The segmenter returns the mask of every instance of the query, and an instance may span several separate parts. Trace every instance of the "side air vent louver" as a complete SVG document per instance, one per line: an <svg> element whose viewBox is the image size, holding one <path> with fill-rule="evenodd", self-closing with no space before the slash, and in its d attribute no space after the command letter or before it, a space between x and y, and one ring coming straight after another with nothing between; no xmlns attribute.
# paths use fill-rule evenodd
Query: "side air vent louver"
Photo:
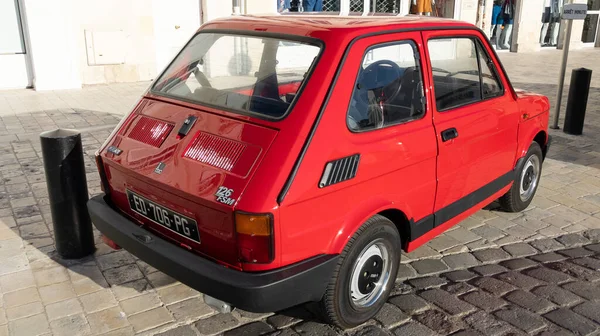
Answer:
<svg viewBox="0 0 600 336"><path fill-rule="evenodd" d="M319 189L327 186L345 181L354 178L356 175L358 166L360 158L360 154L356 154L351 156L328 162L325 167L325 170L319 183Z"/></svg>

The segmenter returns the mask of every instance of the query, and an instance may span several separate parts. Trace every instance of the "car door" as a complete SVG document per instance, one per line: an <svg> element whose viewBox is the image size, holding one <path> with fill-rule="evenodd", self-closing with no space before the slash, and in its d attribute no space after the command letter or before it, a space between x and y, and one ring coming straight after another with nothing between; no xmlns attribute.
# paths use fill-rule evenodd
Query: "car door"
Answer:
<svg viewBox="0 0 600 336"><path fill-rule="evenodd" d="M516 102L509 89L509 84L491 60L491 50L481 34L475 31L429 31L423 32L428 57L430 82L432 83L433 115L438 144L437 177L438 181L435 204L435 226L440 225L463 213L498 192L512 181L513 165L516 153L519 116Z"/></svg>

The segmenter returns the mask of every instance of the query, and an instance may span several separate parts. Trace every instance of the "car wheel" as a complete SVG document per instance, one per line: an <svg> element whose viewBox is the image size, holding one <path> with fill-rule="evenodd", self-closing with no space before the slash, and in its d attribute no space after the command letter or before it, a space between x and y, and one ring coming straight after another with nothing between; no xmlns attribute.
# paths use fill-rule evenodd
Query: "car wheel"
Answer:
<svg viewBox="0 0 600 336"><path fill-rule="evenodd" d="M324 317L330 324L334 324L342 328L350 328L362 324L374 316L381 308L388 298L396 278L400 260L401 242L399 233L394 224L384 216L376 215L365 222L351 238L342 252L334 273L321 302Z"/></svg>
<svg viewBox="0 0 600 336"><path fill-rule="evenodd" d="M530 147L525 157L524 162L515 175L515 179L512 186L508 192L499 199L502 209L509 212L519 212L527 208L533 199L538 187L542 170L542 150L537 142L533 142Z"/></svg>

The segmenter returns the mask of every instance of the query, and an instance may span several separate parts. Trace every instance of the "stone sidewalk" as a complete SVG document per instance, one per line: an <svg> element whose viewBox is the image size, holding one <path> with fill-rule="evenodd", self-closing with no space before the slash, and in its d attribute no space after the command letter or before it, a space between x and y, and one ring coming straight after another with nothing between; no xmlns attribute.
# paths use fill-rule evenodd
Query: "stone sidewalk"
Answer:
<svg viewBox="0 0 600 336"><path fill-rule="evenodd" d="M77 261L64 261L57 258L52 241L52 225L38 139L40 132L60 127L82 129L90 194L100 192L93 154L121 117L132 105L149 83L134 83L89 87L79 90L49 92L19 91L0 91L0 294L0 335L78 335L99 334L108 335L155 334L165 331L171 335L217 334L227 330L232 334L255 334L281 331L281 335L308 334L336 334L341 331L317 323L308 309L302 308L273 315L235 311L231 314L217 314L203 302L202 295L175 281L124 251L113 251L97 239L97 251L93 257ZM499 296L506 308L496 311L471 305L464 289L461 281L436 274L492 263L485 274L470 270L480 278L498 279L496 274L507 272L494 262L526 255L563 256L575 259L558 270L580 283L598 288L599 282L572 274L578 270L586 274L598 270L596 244L574 256L546 252L597 242L596 229L600 228L600 84L598 57L600 50L584 50L571 52L570 67L587 66L595 71L583 136L569 136L559 131L552 131L554 142L546 162L540 187L531 207L521 214L509 214L497 211L497 205L492 204L412 253L403 255L400 279L427 276L398 284L395 296L382 314L365 328L351 331L360 334L423 332L429 336L431 329L444 335L456 331L462 335L484 333L471 323L492 315L510 325L500 333L578 332L558 323L553 316L562 314L587 326L595 317L586 315L598 311L596 298L579 297L582 306L568 305L573 310L560 308L530 309L509 298L513 290ZM560 56L559 51L543 51L535 54L500 54L514 86L546 94L554 101ZM465 313L448 311L443 300L450 294L464 307L478 307ZM411 295L421 297L431 309L412 310L393 302L413 301ZM467 282L468 286L478 288L491 295L499 294L473 282ZM531 321L532 326L520 326L511 315ZM584 262L589 272L570 265ZM514 290L528 290L528 286L517 285ZM539 263L549 259L537 260L530 256L529 261ZM572 289L576 296L583 291Z"/></svg>

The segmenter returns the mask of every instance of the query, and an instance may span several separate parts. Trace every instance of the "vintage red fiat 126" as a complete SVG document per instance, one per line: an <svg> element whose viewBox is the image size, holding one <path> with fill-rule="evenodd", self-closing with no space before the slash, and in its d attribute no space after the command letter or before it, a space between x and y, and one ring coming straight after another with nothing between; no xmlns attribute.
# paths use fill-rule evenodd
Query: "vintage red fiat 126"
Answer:
<svg viewBox="0 0 600 336"><path fill-rule="evenodd" d="M505 211L521 211L529 205L536 191L549 141L547 128L549 104L545 96L515 90L487 38L473 25L444 19L388 16L277 15L231 17L210 22L201 27L149 88L96 154L104 192L87 203L93 222L105 237L158 269L205 294L212 300L255 312L275 311L310 301L320 301L326 320L342 327L356 326L374 316L386 301L395 281L402 250L409 252L498 198Z"/></svg>

